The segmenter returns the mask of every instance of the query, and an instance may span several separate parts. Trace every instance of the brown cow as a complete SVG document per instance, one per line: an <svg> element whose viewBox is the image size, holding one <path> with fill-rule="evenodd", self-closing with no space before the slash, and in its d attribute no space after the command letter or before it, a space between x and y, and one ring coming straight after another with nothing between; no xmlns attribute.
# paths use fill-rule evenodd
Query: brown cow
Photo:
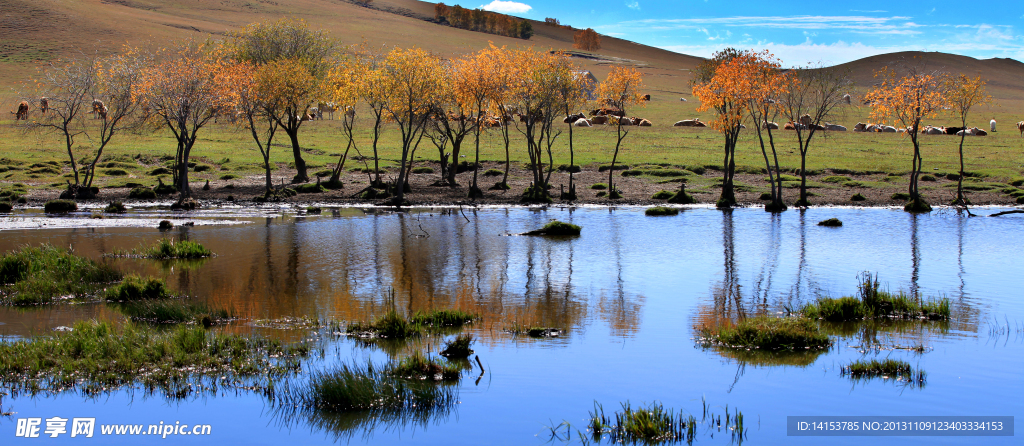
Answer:
<svg viewBox="0 0 1024 446"><path fill-rule="evenodd" d="M652 126L652 122L647 119L641 118L636 118L634 119L639 119L639 121L634 121L635 125L642 126L648 126L646 127Z"/></svg>
<svg viewBox="0 0 1024 446"><path fill-rule="evenodd" d="M46 114L48 110L49 106L48 105L48 99L47 97L44 97L40 98L40 111L42 114Z"/></svg>
<svg viewBox="0 0 1024 446"><path fill-rule="evenodd" d="M784 124L784 130L796 130L796 125L791 121Z"/></svg>
<svg viewBox="0 0 1024 446"><path fill-rule="evenodd" d="M1024 137L1024 121L1021 121L1016 124L1017 127L1020 132L1021 136Z"/></svg>
<svg viewBox="0 0 1024 446"><path fill-rule="evenodd" d="M589 120L592 124L599 125L603 125L608 123L608 117L606 116L594 116Z"/></svg>
<svg viewBox="0 0 1024 446"><path fill-rule="evenodd" d="M799 120L800 124L801 124L808 127L811 125L811 118L809 114L805 114L801 116L800 116Z"/></svg>
<svg viewBox="0 0 1024 446"><path fill-rule="evenodd" d="M103 101L98 99L94 99L92 103L92 113L96 115L95 118L98 119L102 116L103 119L106 119L106 107Z"/></svg>
<svg viewBox="0 0 1024 446"><path fill-rule="evenodd" d="M10 112L16 115L16 120L27 120L28 116L29 108L29 103L26 101L21 101L18 106L17 112Z"/></svg>
<svg viewBox="0 0 1024 446"><path fill-rule="evenodd" d="M645 94L641 99L644 101L650 101L651 99L651 98L650 94Z"/></svg>

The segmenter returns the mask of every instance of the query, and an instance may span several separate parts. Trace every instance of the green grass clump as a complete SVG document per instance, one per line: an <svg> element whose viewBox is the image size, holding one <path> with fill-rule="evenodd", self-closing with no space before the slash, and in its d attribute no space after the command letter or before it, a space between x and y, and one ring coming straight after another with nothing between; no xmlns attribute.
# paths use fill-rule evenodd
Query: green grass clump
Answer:
<svg viewBox="0 0 1024 446"><path fill-rule="evenodd" d="M303 409L336 412L363 411L372 411L384 418L406 414L410 415L442 408L451 408L457 401L457 388L450 386L438 386L431 383L417 383L402 379L393 375L391 366L375 366L371 363L363 367L343 363L334 370L312 372L309 384L304 387L295 389L284 396L282 403Z"/></svg>
<svg viewBox="0 0 1024 446"><path fill-rule="evenodd" d="M828 183L843 183L851 181L849 177L838 175L834 175L832 176L827 176L820 179L821 182Z"/></svg>
<svg viewBox="0 0 1024 446"><path fill-rule="evenodd" d="M421 327L417 324L412 323L404 318L395 309L391 309L370 324L357 323L349 325L346 329L347 333L354 334L374 336L389 339L402 339L419 335L421 331Z"/></svg>
<svg viewBox="0 0 1024 446"><path fill-rule="evenodd" d="M474 352L470 347L474 340L473 335L460 333L453 339L446 342L444 348L440 353L440 355L450 358L466 358Z"/></svg>
<svg viewBox="0 0 1024 446"><path fill-rule="evenodd" d="M136 275L128 275L120 283L107 289L105 293L105 298L109 301L134 301L146 299L159 299L169 297L169 293L163 280L154 278L144 279Z"/></svg>
<svg viewBox="0 0 1024 446"><path fill-rule="evenodd" d="M158 259L195 259L208 257L212 256L212 252L200 243L184 240L176 242L166 239L162 239L154 246L142 252L142 256L147 258Z"/></svg>
<svg viewBox="0 0 1024 446"><path fill-rule="evenodd" d="M213 167L209 165L203 164L196 164L193 168L194 173L195 172L204 172L212 170Z"/></svg>
<svg viewBox="0 0 1024 446"><path fill-rule="evenodd" d="M895 201L905 201L910 199L910 197L909 193L893 193L890 198Z"/></svg>
<svg viewBox="0 0 1024 446"><path fill-rule="evenodd" d="M294 187L295 192L302 194L313 193L322 193L328 190L318 183L307 183Z"/></svg>
<svg viewBox="0 0 1024 446"><path fill-rule="evenodd" d="M173 174L171 170L165 167L158 167L148 171L148 175L154 176L167 175Z"/></svg>
<svg viewBox="0 0 1024 446"><path fill-rule="evenodd" d="M167 195L177 193L178 191L176 186L171 184L163 184L162 179L158 177L158 185L152 189L155 194L162 195Z"/></svg>
<svg viewBox="0 0 1024 446"><path fill-rule="evenodd" d="M837 218L830 218L825 220L818 222L817 226L830 227L840 227L844 224Z"/></svg>
<svg viewBox="0 0 1024 446"><path fill-rule="evenodd" d="M128 199L137 199L139 200L154 199L158 196L154 190L147 187L136 187L131 189L128 195Z"/></svg>
<svg viewBox="0 0 1024 446"><path fill-rule="evenodd" d="M230 180L240 178L240 176L232 174L224 174L219 177L220 180Z"/></svg>
<svg viewBox="0 0 1024 446"><path fill-rule="evenodd" d="M12 389L34 392L44 389L53 392L81 390L87 394L111 391L124 386L138 386L152 390L160 389L168 396L182 398L201 388L196 380L228 377L217 382L218 386L243 388L254 384L244 379L258 376L280 377L296 368L296 363L287 359L308 353L308 348L283 346L278 342L260 338L208 333L201 327L182 326L172 330L155 330L132 324L116 326L106 322L85 321L74 324L73 330L19 341L0 343L0 382Z"/></svg>
<svg viewBox="0 0 1024 446"><path fill-rule="evenodd" d="M673 192L665 190L661 190L653 195L651 199L667 199L671 198L676 194Z"/></svg>
<svg viewBox="0 0 1024 446"><path fill-rule="evenodd" d="M420 166L422 167L417 167L412 169L412 173L415 174L429 174L434 173L434 169L432 167L424 166Z"/></svg>
<svg viewBox="0 0 1024 446"><path fill-rule="evenodd" d="M480 316L476 314L470 313L459 310L436 310L428 312L415 312L410 319L410 323L423 326L442 327L459 327L471 323Z"/></svg>
<svg viewBox="0 0 1024 446"><path fill-rule="evenodd" d="M444 364L433 358L428 358L418 351L411 356L404 358L389 371L391 375L402 378L431 381L454 381L461 378L461 370L457 367L452 365Z"/></svg>
<svg viewBox="0 0 1024 446"><path fill-rule="evenodd" d="M641 176L641 175L657 177L675 177L688 175L690 172L680 169L653 168L655 169L632 169L623 171L621 175L625 177L634 176Z"/></svg>
<svg viewBox="0 0 1024 446"><path fill-rule="evenodd" d="M144 322L163 324L192 324L210 326L229 319L231 314L225 309L215 310L206 304L166 298L164 299L152 299L130 302L118 305L119 310L126 316L133 320Z"/></svg>
<svg viewBox="0 0 1024 446"><path fill-rule="evenodd" d="M72 200L49 200L44 205L44 212L49 213L65 213L79 210L76 202Z"/></svg>
<svg viewBox="0 0 1024 446"><path fill-rule="evenodd" d="M857 193L852 196L851 195L850 201L856 201L854 202L861 201L865 201L867 197L859 193Z"/></svg>
<svg viewBox="0 0 1024 446"><path fill-rule="evenodd" d="M567 236L580 236L582 227L569 223L562 222L557 220L553 220L544 225L541 229L528 232L524 234L531 235Z"/></svg>
<svg viewBox="0 0 1024 446"><path fill-rule="evenodd" d="M650 216L673 216L679 214L679 209L660 206L650 207L645 210L645 215Z"/></svg>
<svg viewBox="0 0 1024 446"><path fill-rule="evenodd" d="M0 257L0 300L8 304L23 305L50 303L59 298L69 296L80 298L93 295L104 285L121 279L121 274L107 265L75 255L70 252L47 245L36 247L24 247L17 251L8 253Z"/></svg>
<svg viewBox="0 0 1024 446"><path fill-rule="evenodd" d="M310 206L305 209L307 214L321 214L322 212L322 208L315 206Z"/></svg>
<svg viewBox="0 0 1024 446"><path fill-rule="evenodd" d="M845 321L872 318L917 319L948 320L951 315L951 304L949 299L930 300L926 301L913 298L901 292L895 294L880 290L880 285L877 277L863 272L858 288L860 295L838 298L820 297L813 303L807 303L801 311L806 316L813 319L823 319L829 321Z"/></svg>
<svg viewBox="0 0 1024 446"><path fill-rule="evenodd" d="M887 358L883 360L871 359L870 361L858 360L841 367L841 375L845 376L849 376L855 380L867 379L881 377L887 379L893 379L910 382L911 384L924 385L927 374L922 370L915 371L909 363L899 360Z"/></svg>
<svg viewBox="0 0 1024 446"><path fill-rule="evenodd" d="M937 181L936 177L930 174L925 174L920 176L920 181L933 182Z"/></svg>
<svg viewBox="0 0 1024 446"><path fill-rule="evenodd" d="M591 184L590 189L595 190L605 190L608 188L607 184L603 183L596 183L592 185Z"/></svg>
<svg viewBox="0 0 1024 446"><path fill-rule="evenodd" d="M102 171L105 175L112 176L125 176L129 175L129 172L123 169L106 169Z"/></svg>
<svg viewBox="0 0 1024 446"><path fill-rule="evenodd" d="M606 438L613 444L641 444L650 445L666 443L682 443L692 444L699 430L711 431L725 429L730 431L734 441L738 437L741 444L746 431L743 425L744 415L738 410L731 412L726 408L724 421L721 415L712 414L709 406L705 405L702 419L699 423L695 416L663 407L660 403L654 402L645 407L641 406L634 409L628 401L621 404L621 411L617 411L611 416L606 415L601 405L595 401L594 410L590 412L588 425L592 440L597 443Z"/></svg>
<svg viewBox="0 0 1024 446"><path fill-rule="evenodd" d="M789 349L821 349L831 347L831 341L828 336L821 332L815 322L807 318L780 318L763 316L744 319L732 326L718 326L704 327L700 329L701 336L706 343L716 344L736 348L753 348L770 350Z"/></svg>
<svg viewBox="0 0 1024 446"><path fill-rule="evenodd" d="M9 202L5 201L1 201L3 202L0 202L0 213L8 213L12 212L13 208L13 205Z"/></svg>
<svg viewBox="0 0 1024 446"><path fill-rule="evenodd" d="M123 213L127 210L123 203L119 201L109 203L104 209L104 212L109 213Z"/></svg>

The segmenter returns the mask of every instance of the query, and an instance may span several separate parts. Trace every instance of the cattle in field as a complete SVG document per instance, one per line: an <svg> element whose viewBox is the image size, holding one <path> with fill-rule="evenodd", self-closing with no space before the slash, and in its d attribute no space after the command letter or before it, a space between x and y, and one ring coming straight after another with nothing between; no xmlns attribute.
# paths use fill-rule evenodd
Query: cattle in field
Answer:
<svg viewBox="0 0 1024 446"><path fill-rule="evenodd" d="M779 127L778 123L765 121L762 125L762 129L770 129L775 130L779 129Z"/></svg>
<svg viewBox="0 0 1024 446"><path fill-rule="evenodd" d="M791 121L784 124L784 130L796 130L796 125L792 122Z"/></svg>
<svg viewBox="0 0 1024 446"><path fill-rule="evenodd" d="M21 101L19 104L16 112L10 112L15 115L16 120L27 120L28 116L29 109L29 105L27 101Z"/></svg>
<svg viewBox="0 0 1024 446"><path fill-rule="evenodd" d="M563 119L563 123L572 124L576 122L578 120L583 119L586 117L581 113L577 113L568 116Z"/></svg>
<svg viewBox="0 0 1024 446"><path fill-rule="evenodd" d="M575 120L572 124L573 126L578 127L590 127L592 126L590 122L586 119L580 118L582 119Z"/></svg>
<svg viewBox="0 0 1024 446"><path fill-rule="evenodd" d="M996 132L996 121L994 117L990 122L990 131L992 132Z"/></svg>
<svg viewBox="0 0 1024 446"><path fill-rule="evenodd" d="M974 128L969 128L958 131L956 135L959 136L987 136L987 132L978 128L979 127L972 127Z"/></svg>
<svg viewBox="0 0 1024 446"><path fill-rule="evenodd" d="M1024 121L1020 121L1022 122L1018 122L1016 125L1022 137L1024 137Z"/></svg>
<svg viewBox="0 0 1024 446"><path fill-rule="evenodd" d="M892 126L880 126L880 129L877 131L888 133L893 133L898 132L896 128Z"/></svg>
<svg viewBox="0 0 1024 446"><path fill-rule="evenodd" d="M945 127L944 130L946 135L955 135L959 132L965 129L962 127Z"/></svg>
<svg viewBox="0 0 1024 446"><path fill-rule="evenodd" d="M847 131L846 127L841 125L833 124L826 122L824 126L824 130L829 131Z"/></svg>
<svg viewBox="0 0 1024 446"><path fill-rule="evenodd" d="M47 97L44 97L40 98L40 112L45 115L47 112L49 108L48 99Z"/></svg>
<svg viewBox="0 0 1024 446"><path fill-rule="evenodd" d="M880 132L882 127L881 125L868 123L868 124L858 122L858 124L854 128L854 132Z"/></svg>
<svg viewBox="0 0 1024 446"><path fill-rule="evenodd" d="M606 116L592 116L594 117L590 118L590 122L595 125L603 125L608 123L608 117Z"/></svg>
<svg viewBox="0 0 1024 446"><path fill-rule="evenodd" d="M852 100L852 98L850 94L844 94L842 98L843 102L848 105L851 104Z"/></svg>
<svg viewBox="0 0 1024 446"><path fill-rule="evenodd" d="M311 120L322 120L322 116L321 112L318 107L310 107L308 114L311 118Z"/></svg>
<svg viewBox="0 0 1024 446"><path fill-rule="evenodd" d="M646 94L640 98L642 99L640 100L645 101L650 101L651 99L651 98L650 94Z"/></svg>
<svg viewBox="0 0 1024 446"><path fill-rule="evenodd" d="M675 123L673 126L692 127L704 127L705 125L697 118L694 119L682 120Z"/></svg>
<svg viewBox="0 0 1024 446"><path fill-rule="evenodd" d="M806 114L803 115L799 117L799 123L805 126L809 127L811 124L811 119L810 115Z"/></svg>
<svg viewBox="0 0 1024 446"><path fill-rule="evenodd" d="M634 118L634 125L647 127L652 126L652 122L647 119L641 118Z"/></svg>
<svg viewBox="0 0 1024 446"><path fill-rule="evenodd" d="M101 112L105 115L105 105L103 101L95 98L92 102L92 114L94 114L96 119L99 119Z"/></svg>
<svg viewBox="0 0 1024 446"><path fill-rule="evenodd" d="M921 134L934 135L940 135L945 134L945 130L944 129L940 127L927 126L922 130Z"/></svg>
<svg viewBox="0 0 1024 446"><path fill-rule="evenodd" d="M680 101L683 102L687 102L687 99L686 98L682 98L681 96Z"/></svg>
<svg viewBox="0 0 1024 446"><path fill-rule="evenodd" d="M614 107L606 107L602 106L604 107L590 111L590 116L597 116L612 115L621 117L624 116L624 111L618 108Z"/></svg>
<svg viewBox="0 0 1024 446"><path fill-rule="evenodd" d="M328 119L334 120L333 114L338 108L334 102L317 102L317 108L320 114L318 118L322 120L324 114L328 114Z"/></svg>

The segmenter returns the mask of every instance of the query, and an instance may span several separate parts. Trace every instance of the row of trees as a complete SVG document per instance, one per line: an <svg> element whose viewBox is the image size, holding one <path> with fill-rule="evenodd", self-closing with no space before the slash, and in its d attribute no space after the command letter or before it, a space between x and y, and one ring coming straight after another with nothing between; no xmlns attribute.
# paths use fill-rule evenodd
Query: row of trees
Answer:
<svg viewBox="0 0 1024 446"><path fill-rule="evenodd" d="M768 52L742 51L729 48L719 52L697 67L692 83L693 93L701 101L697 111L713 111L716 118L709 123L724 136L722 192L717 204L720 208L736 205L733 180L735 173L735 149L744 120L753 124L770 182L770 200L765 209L771 211L781 211L786 209L779 180L781 174L772 126L765 124L782 118L794 123L800 157L800 194L796 206L809 206L806 181L806 161L812 139L828 120L834 121L851 83L846 73L834 68L809 68L798 70L782 70L780 61ZM913 67L886 67L875 74L879 80L866 97L872 108L871 119L905 128L913 146L913 151L906 209L910 211L927 211L931 208L920 196L916 184L923 167L920 147L921 121L946 110L951 111L965 128L970 108L989 101L983 80L962 75L954 76ZM960 180L954 204L966 204L962 186L964 171L963 150L964 136L960 136Z"/></svg>
<svg viewBox="0 0 1024 446"><path fill-rule="evenodd" d="M435 20L440 23L447 23L452 27L529 40L534 33L532 25L528 20L520 19L507 15L479 9L469 9L456 5L450 7L442 3L436 3L435 8Z"/></svg>

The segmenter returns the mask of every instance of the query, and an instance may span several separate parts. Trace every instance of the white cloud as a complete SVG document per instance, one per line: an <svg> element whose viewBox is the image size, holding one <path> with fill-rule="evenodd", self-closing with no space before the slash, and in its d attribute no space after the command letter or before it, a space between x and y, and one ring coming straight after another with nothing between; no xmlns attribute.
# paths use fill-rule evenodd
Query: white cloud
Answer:
<svg viewBox="0 0 1024 446"><path fill-rule="evenodd" d="M639 4L638 1L635 1L625 0L626 6L631 9L640 11L639 10L641 9Z"/></svg>
<svg viewBox="0 0 1024 446"><path fill-rule="evenodd" d="M644 30L694 29L703 26L716 25L730 27L744 27L753 28L845 31L863 34L894 35L919 35L923 26L909 21L910 17L826 16L737 16L729 17L678 19L649 19L620 22L614 26Z"/></svg>
<svg viewBox="0 0 1024 446"><path fill-rule="evenodd" d="M820 64L826 66L840 64L875 55L907 50L905 47L876 47L857 42L851 43L840 41L830 44L816 44L809 41L795 45L779 44L772 42L758 42L750 48L737 48L741 49L754 49L758 50L767 49L783 62L784 66L795 67ZM702 57L710 57L717 51L733 45L721 44L713 45L672 45L660 47L667 50Z"/></svg>
<svg viewBox="0 0 1024 446"><path fill-rule="evenodd" d="M486 5L482 5L478 8L489 11L509 14L516 13L522 14L528 12L533 9L531 6L523 3L512 1L493 0L492 2Z"/></svg>

